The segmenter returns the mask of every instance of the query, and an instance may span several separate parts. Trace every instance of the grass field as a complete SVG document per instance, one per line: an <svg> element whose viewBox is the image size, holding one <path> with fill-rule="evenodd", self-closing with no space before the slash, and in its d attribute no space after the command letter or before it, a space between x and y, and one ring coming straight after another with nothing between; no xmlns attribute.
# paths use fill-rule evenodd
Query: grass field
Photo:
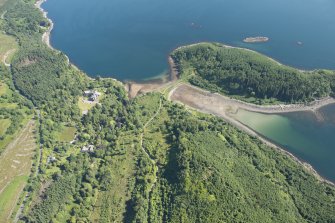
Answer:
<svg viewBox="0 0 335 223"><path fill-rule="evenodd" d="M35 123L31 119L26 125L20 132L16 138L7 146L0 157L0 222L9 222L13 211L16 206L19 196L23 189L30 174L32 165L32 159L36 149L36 144L34 134Z"/></svg>
<svg viewBox="0 0 335 223"><path fill-rule="evenodd" d="M6 146L13 140L14 140L16 136L19 133L16 133L16 134L8 136L8 135L2 140L0 140L0 155L1 155ZM22 122L23 123L27 122L26 121L26 120Z"/></svg>
<svg viewBox="0 0 335 223"><path fill-rule="evenodd" d="M1 82L0 83L0 96L4 95L4 93L5 95L8 90L8 86L5 84Z"/></svg>
<svg viewBox="0 0 335 223"><path fill-rule="evenodd" d="M15 51L18 47L18 45L15 39L11 36L1 33L0 34L0 59L2 63L3 59L7 52L9 52L8 53L6 61L8 63L10 63L11 58L13 55ZM3 1L4 0L0 0L0 7L1 5L1 1Z"/></svg>
<svg viewBox="0 0 335 223"><path fill-rule="evenodd" d="M142 124L144 125L155 113L159 107L160 94L154 94L150 96L150 100L148 100L148 96L144 95L137 98L136 99L139 105L142 112L141 116L139 116L139 118Z"/></svg>
<svg viewBox="0 0 335 223"><path fill-rule="evenodd" d="M4 134L9 126L10 126L11 122L9 119L0 119L0 136Z"/></svg>
<svg viewBox="0 0 335 223"><path fill-rule="evenodd" d="M97 103L98 102L87 102L86 99L85 99L82 97L80 97L78 101L78 106L82 113L87 111L94 107Z"/></svg>
<svg viewBox="0 0 335 223"><path fill-rule="evenodd" d="M13 109L17 108L17 104L15 103L0 103L0 108L4 108Z"/></svg>
<svg viewBox="0 0 335 223"><path fill-rule="evenodd" d="M69 127L65 126L61 128L61 131L57 132L56 131L55 137L58 141L65 142L69 142L73 140L74 140L75 135L76 131L76 128L72 127Z"/></svg>

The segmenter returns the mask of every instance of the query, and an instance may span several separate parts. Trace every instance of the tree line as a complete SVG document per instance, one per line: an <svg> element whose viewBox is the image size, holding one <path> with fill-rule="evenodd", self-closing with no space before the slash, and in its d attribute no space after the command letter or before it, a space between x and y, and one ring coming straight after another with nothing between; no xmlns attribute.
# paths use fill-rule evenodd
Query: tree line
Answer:
<svg viewBox="0 0 335 223"><path fill-rule="evenodd" d="M195 71L195 75L189 76L189 82L197 86L216 92L232 95L242 96L246 98L253 97L263 100L273 98L283 102L307 102L316 99L328 96L333 94L335 83L335 73L332 71L326 71L320 70L304 72L284 65L281 65L264 56L254 52L242 49L232 48L228 48L218 44L201 44L191 47L187 47L173 52L172 57L175 60L182 75L186 74L184 71L191 68Z"/></svg>

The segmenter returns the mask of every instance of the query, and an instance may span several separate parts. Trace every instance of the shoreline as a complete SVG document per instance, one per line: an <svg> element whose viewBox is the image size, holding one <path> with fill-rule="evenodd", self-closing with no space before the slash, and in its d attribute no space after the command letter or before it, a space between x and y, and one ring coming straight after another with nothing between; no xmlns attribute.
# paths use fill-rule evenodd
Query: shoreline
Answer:
<svg viewBox="0 0 335 223"><path fill-rule="evenodd" d="M232 118L227 115L218 115L234 126L252 136L256 137L260 140L267 145L276 149L290 156L294 160L305 168L319 180L322 182L335 186L335 184L319 175L317 171L308 163L302 161L291 153L287 151L283 148L271 142L256 132L245 125ZM158 84L154 85L149 83L145 84L138 84L140 87L139 91L137 91L134 97L138 95L139 92L143 91L143 93L151 92L155 90L160 89L170 84L175 83L178 79L178 71L176 65L171 56L169 56L168 60L170 68L170 71L167 76L169 75L170 79L169 81L163 81L163 83ZM314 111L326 105L330 104L335 103L335 99L330 97L323 100L315 101L316 105L311 105L309 108L303 105L297 105L300 107L293 107L298 104L285 105L284 110L282 105L279 105L270 109L269 113L278 113L278 111L284 112L305 111L309 110ZM40 6L48 0L38 0L34 5L42 12L44 17L49 21L50 25L46 31L42 36L42 40L50 49L55 50L50 43L51 30L52 31L54 27L54 23L51 19L47 17L47 12ZM176 48L172 52L188 47L199 45L205 43L203 42L202 42L181 46ZM215 43L225 47L246 50L260 54L256 51L245 48L229 46L221 43ZM230 99L246 106L252 105L255 106L254 109L260 109L260 107L256 105L240 101L235 99ZM181 84L170 91L168 95L168 101L172 97L178 87L182 86L184 84ZM132 85L128 85L127 83L123 83L128 92L130 96ZM267 56L266 57L280 65L285 66L271 57ZM79 69L71 63L67 55L66 56L69 64L74 67ZM309 72L306 70L298 70L304 72ZM202 112L204 111L193 108L194 109ZM136 81L131 84L137 84ZM113 78L113 80L119 81ZM217 115L210 113L208 114Z"/></svg>
<svg viewBox="0 0 335 223"><path fill-rule="evenodd" d="M172 52L183 49L200 45L205 44L209 44L207 43L218 45L222 47L232 49L236 49L243 50L255 53L265 57L279 65L295 69L301 72L312 72L320 69L322 68L310 69L298 68L291 66L283 64L277 60L269 56L256 51L248 48L246 48L235 46L226 45L226 44L219 42L199 42L197 43L192 43L194 44L180 46L173 50Z"/></svg>
<svg viewBox="0 0 335 223"><path fill-rule="evenodd" d="M260 113L267 114L273 114L290 113L295 112L310 111L316 113L318 109L328 105L335 104L335 98L330 97L326 97L322 99L315 100L309 103L286 104L270 105L258 105L246 102L236 99L217 93L212 93L208 91L192 85L187 83L183 83L175 88L170 92L172 92L171 97L173 93L177 88L185 87L200 92L208 97L212 98L212 101L215 100L225 104L225 106L231 110L231 113L235 113L239 109L247 110L247 111Z"/></svg>
<svg viewBox="0 0 335 223"><path fill-rule="evenodd" d="M214 99L218 96L211 93L195 87L183 84L181 84L170 91L168 98L168 100L181 104L193 110L203 113L209 114L223 118L225 121L251 136L255 137L261 141L265 144L279 151L284 153L289 156L295 161L301 165L309 172L315 176L319 181L335 186L335 182L333 182L320 175L313 167L312 165L300 159L287 150L282 146L276 144L262 135L258 133L246 125L233 118L229 113L231 114L230 107L228 107L232 105L217 104L219 102ZM190 90L194 92L193 95L186 91ZM215 98L211 98L212 95Z"/></svg>
<svg viewBox="0 0 335 223"><path fill-rule="evenodd" d="M169 72L161 79L154 79L147 81L140 82L132 81L126 82L124 83L125 87L125 88L128 93L129 98L133 98L137 96L138 95L147 93L159 90L169 85L174 83L178 80L178 76L179 74L174 61L170 55L168 58L169 70Z"/></svg>
<svg viewBox="0 0 335 223"><path fill-rule="evenodd" d="M54 50L56 50L51 46L50 42L50 39L51 33L54 27L54 25L53 21L49 18L48 17L48 12L46 11L42 8L42 4L46 2L48 0L39 0L35 3L35 7L39 9L42 13L44 18L46 18L50 24L46 31L43 33L42 38L42 42L43 42L50 48Z"/></svg>
<svg viewBox="0 0 335 223"><path fill-rule="evenodd" d="M230 100L235 103L240 108L238 109L243 109L248 111L266 114L271 114L290 113L295 112L310 111L315 113L319 109L325 106L335 103L335 99L329 96L324 98L315 100L309 103L284 104L272 105L258 105L246 102L237 99L226 97L228 96L221 95L217 93L213 93L216 95L227 98L227 100Z"/></svg>
<svg viewBox="0 0 335 223"><path fill-rule="evenodd" d="M335 182L334 182L319 174L319 172L315 170L313 166L309 163L303 160L296 156L292 153L285 149L285 147L281 145L277 144L263 135L257 132L248 126L228 115L229 119L228 117L227 119L223 117L225 120L237 128L241 131L245 132L251 136L255 137L268 146L269 146L287 155L293 159L296 162L301 165L309 172L313 175L320 181L324 183L326 183L335 187Z"/></svg>

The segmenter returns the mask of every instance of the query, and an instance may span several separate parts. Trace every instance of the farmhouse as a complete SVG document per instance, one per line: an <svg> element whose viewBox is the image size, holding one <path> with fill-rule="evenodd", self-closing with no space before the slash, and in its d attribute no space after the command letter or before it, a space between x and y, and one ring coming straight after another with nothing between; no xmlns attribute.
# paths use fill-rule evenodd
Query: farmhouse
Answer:
<svg viewBox="0 0 335 223"><path fill-rule="evenodd" d="M101 97L101 93L97 91L93 90L88 90L84 91L84 96L89 98L87 99L91 101L95 101L97 100L100 95Z"/></svg>

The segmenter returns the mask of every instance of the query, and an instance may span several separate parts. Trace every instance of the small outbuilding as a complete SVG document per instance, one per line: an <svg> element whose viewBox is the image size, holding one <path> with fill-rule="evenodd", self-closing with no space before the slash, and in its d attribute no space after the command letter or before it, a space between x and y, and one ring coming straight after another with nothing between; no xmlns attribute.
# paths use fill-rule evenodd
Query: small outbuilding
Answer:
<svg viewBox="0 0 335 223"><path fill-rule="evenodd" d="M56 158L53 156L48 156L47 159L47 163L52 163L56 161Z"/></svg>
<svg viewBox="0 0 335 223"><path fill-rule="evenodd" d="M93 146L95 145L86 145L88 146L84 146L81 150L81 152L94 152L95 147Z"/></svg>

